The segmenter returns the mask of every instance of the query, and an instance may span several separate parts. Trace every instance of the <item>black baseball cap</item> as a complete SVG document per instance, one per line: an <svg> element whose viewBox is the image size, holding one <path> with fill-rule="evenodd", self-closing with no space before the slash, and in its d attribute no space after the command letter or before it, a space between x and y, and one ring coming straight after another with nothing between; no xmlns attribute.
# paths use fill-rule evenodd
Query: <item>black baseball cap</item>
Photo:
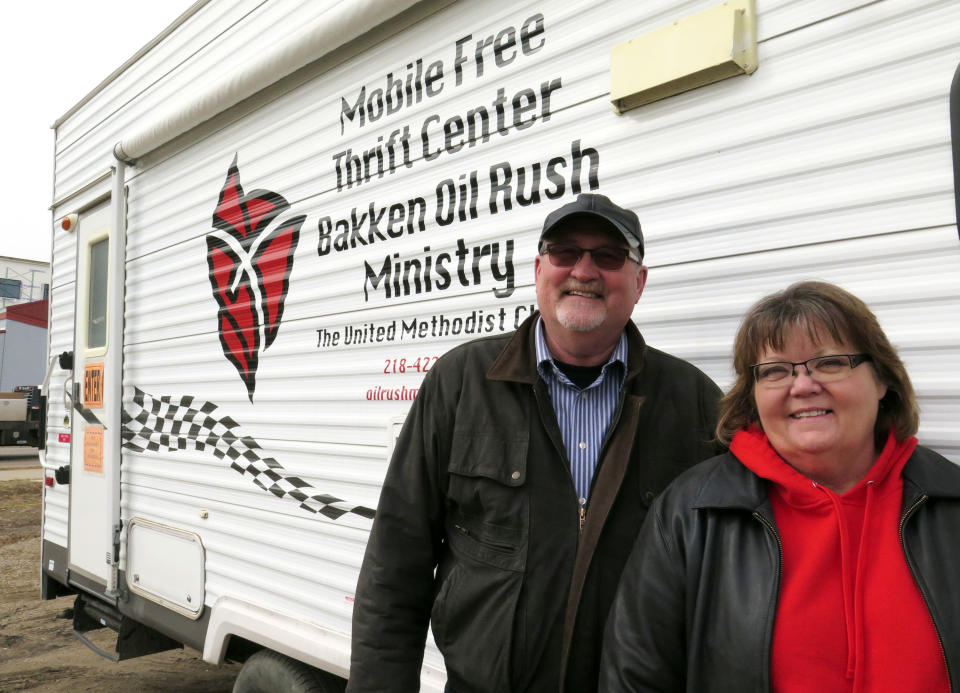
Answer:
<svg viewBox="0 0 960 693"><path fill-rule="evenodd" d="M644 242L641 227L637 214L614 203L607 197L601 194L583 193L574 200L553 211L546 217L540 237L540 243L548 235L565 222L576 217L585 217L603 220L608 225L620 233L630 248L637 249L641 259L644 254Z"/></svg>

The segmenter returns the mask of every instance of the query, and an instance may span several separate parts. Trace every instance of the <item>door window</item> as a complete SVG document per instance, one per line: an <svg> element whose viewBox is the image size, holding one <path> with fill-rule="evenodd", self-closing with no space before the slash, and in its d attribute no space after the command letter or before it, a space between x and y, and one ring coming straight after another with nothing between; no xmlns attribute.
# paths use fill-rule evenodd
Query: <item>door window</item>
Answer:
<svg viewBox="0 0 960 693"><path fill-rule="evenodd" d="M107 282L108 238L103 238L90 245L88 283L89 287L88 300L87 348L91 349L106 347Z"/></svg>

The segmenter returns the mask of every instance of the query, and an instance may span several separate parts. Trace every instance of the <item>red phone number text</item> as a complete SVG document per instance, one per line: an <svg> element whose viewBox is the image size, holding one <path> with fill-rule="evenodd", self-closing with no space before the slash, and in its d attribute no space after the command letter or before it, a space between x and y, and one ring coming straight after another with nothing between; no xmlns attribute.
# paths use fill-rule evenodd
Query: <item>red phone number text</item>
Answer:
<svg viewBox="0 0 960 693"><path fill-rule="evenodd" d="M401 358L397 359L386 359L383 372L386 374L403 374L409 372L426 373L435 364L439 357L437 356L424 356L414 359Z"/></svg>

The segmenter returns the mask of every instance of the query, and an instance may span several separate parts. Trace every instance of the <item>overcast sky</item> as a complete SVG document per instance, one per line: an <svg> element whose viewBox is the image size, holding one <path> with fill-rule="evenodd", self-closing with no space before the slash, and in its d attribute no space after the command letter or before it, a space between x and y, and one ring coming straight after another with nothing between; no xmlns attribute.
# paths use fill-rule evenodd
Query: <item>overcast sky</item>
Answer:
<svg viewBox="0 0 960 693"><path fill-rule="evenodd" d="M14 214L0 228L0 255L46 261L50 260L51 215L54 138L51 125L111 73L160 32L192 4L190 0L29 0L9 3L4 10L5 31L0 46L0 64L4 65L6 97L0 137L0 182L8 203L3 206Z"/></svg>

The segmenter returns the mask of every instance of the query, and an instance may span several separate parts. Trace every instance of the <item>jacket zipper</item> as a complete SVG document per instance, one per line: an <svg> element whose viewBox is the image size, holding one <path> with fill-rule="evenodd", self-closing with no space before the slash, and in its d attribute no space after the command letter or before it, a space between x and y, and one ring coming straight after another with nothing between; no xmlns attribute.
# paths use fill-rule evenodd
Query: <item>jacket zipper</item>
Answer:
<svg viewBox="0 0 960 693"><path fill-rule="evenodd" d="M774 618L771 622L770 630L767 635L767 646L765 649L765 655L766 663L764 675L767 680L766 690L772 690L772 685L769 679L771 666L770 659L772 649L773 629L773 624L776 618L776 607L778 602L779 590L779 586L782 581L783 551L782 541L778 531L772 522L758 511L754 511L753 515L772 535L776 540L778 548L778 565L777 578L774 588L774 602L773 606Z"/></svg>
<svg viewBox="0 0 960 693"><path fill-rule="evenodd" d="M947 671L950 690L953 690L949 659L947 659L940 628L930 606L930 601L920 581L917 577L918 572L907 550L904 535L905 523L928 498L925 493L909 508L902 515L899 525L899 536L902 550L913 575L914 580L917 586L926 607L937 637L944 663Z"/></svg>

